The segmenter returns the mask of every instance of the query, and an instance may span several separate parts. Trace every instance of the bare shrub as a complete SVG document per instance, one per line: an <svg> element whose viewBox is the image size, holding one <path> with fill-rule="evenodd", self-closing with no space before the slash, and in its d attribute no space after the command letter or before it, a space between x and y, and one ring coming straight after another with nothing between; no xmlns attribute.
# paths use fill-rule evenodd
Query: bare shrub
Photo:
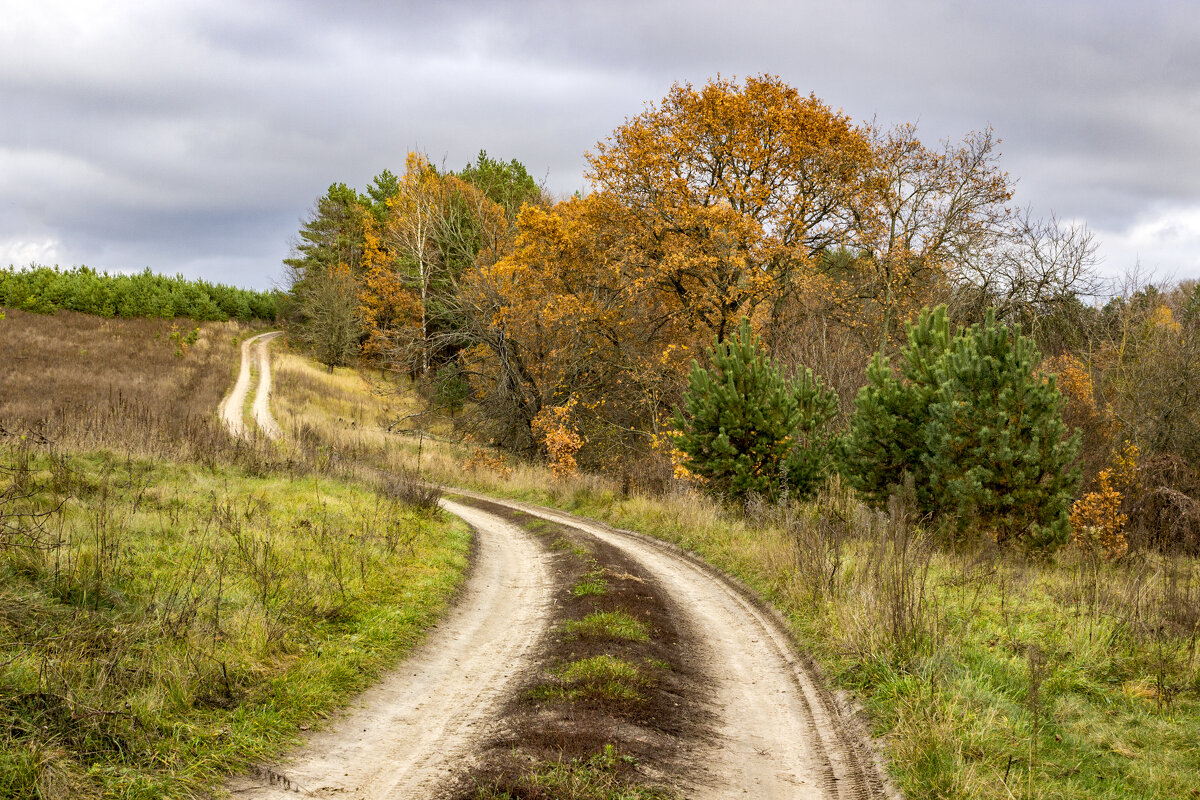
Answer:
<svg viewBox="0 0 1200 800"><path fill-rule="evenodd" d="M894 493L890 499L887 510L865 512L865 529L854 570L854 580L848 589L856 595L856 609L852 611L851 639L863 652L877 649L889 652L894 660L906 661L933 644L933 601L930 584L930 571L935 551L933 535L915 523L912 511L911 491Z"/></svg>
<svg viewBox="0 0 1200 800"><path fill-rule="evenodd" d="M431 513L436 510L442 493L438 487L425 482L411 472L395 472L387 474L383 478L381 487L385 496L398 500L411 508L427 513Z"/></svg>

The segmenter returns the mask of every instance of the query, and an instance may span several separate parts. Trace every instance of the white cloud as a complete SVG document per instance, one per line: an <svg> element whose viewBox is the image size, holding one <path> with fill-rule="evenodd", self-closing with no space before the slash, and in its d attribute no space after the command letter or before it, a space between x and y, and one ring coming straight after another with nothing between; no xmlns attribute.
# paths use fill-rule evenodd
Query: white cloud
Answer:
<svg viewBox="0 0 1200 800"><path fill-rule="evenodd" d="M1102 270L1111 276L1119 276L1138 267L1141 274L1157 280L1176 280L1200 278L1200 206L1159 208L1139 215L1132 224L1120 229L1095 231L1100 243L1100 254L1104 259Z"/></svg>
<svg viewBox="0 0 1200 800"><path fill-rule="evenodd" d="M10 265L20 267L27 266L31 264L48 265L58 264L63 250L61 242L54 238L46 238L37 239L18 239L0 240L0 265L5 266Z"/></svg>

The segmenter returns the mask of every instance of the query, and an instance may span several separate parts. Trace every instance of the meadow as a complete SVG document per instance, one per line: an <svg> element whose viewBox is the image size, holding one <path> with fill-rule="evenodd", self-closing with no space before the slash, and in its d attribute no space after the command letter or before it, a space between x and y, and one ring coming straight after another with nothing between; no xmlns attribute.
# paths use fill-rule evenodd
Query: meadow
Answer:
<svg viewBox="0 0 1200 800"><path fill-rule="evenodd" d="M237 442L221 428L214 410L235 377L238 342L253 331L243 324L109 319L64 311L49 317L8 309L0 325L0 362L7 365L0 393L0 796L17 798L192 797L216 787L226 775L278 753L363 688L413 646L446 606L465 570L470 534L432 508L436 495L411 491L411 481L355 479L349 472L277 451L265 442Z"/></svg>

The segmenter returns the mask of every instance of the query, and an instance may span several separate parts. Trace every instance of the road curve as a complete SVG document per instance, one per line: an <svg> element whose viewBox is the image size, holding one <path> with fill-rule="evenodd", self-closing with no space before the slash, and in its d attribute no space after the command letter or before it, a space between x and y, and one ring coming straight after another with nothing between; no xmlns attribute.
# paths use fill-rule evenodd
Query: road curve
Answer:
<svg viewBox="0 0 1200 800"><path fill-rule="evenodd" d="M477 549L470 574L452 610L427 635L426 641L382 682L360 696L355 708L332 720L284 764L257 769L254 774L237 778L226 787L233 797L280 800L302 797L349 797L366 799L431 797L442 779L468 762L476 744L496 720L499 707L532 657L534 645L547 629L553 585L547 554L531 535L518 526L480 510L443 500L443 508L469 522L476 531Z"/></svg>
<svg viewBox="0 0 1200 800"><path fill-rule="evenodd" d="M239 375L232 390L221 403L219 407L219 415L226 428L237 438L253 438L253 431L245 424L243 412L246 397L250 389L251 379L251 348L257 346L257 355L259 359L259 371L265 382L267 393L262 392L263 381L254 402L254 414L259 426L263 425L259 413L260 396L265 415L276 432L278 428L270 414L268 405L270 382L269 358L266 347L269 340L281 335L279 330L258 335L241 342L241 355Z"/></svg>
<svg viewBox="0 0 1200 800"><path fill-rule="evenodd" d="M870 800L895 796L866 736L847 716L807 663L797 656L782 620L755 600L746 589L693 556L668 543L542 507L454 490L458 493L496 503L579 530L620 549L654 575L692 625L705 633L702 658L715 688L713 702L718 721L718 736L697 766L703 773L694 777L705 786L689 796L695 800L726 800L737 797L772 799Z"/></svg>

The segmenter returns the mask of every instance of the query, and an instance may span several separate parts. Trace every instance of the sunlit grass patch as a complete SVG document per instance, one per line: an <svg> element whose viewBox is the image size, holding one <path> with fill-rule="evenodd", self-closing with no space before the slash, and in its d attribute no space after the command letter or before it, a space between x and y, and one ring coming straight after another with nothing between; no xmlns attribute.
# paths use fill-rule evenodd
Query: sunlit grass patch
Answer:
<svg viewBox="0 0 1200 800"><path fill-rule="evenodd" d="M608 590L608 585L603 567L595 567L580 578L571 588L571 592L575 597L600 596L607 594Z"/></svg>

